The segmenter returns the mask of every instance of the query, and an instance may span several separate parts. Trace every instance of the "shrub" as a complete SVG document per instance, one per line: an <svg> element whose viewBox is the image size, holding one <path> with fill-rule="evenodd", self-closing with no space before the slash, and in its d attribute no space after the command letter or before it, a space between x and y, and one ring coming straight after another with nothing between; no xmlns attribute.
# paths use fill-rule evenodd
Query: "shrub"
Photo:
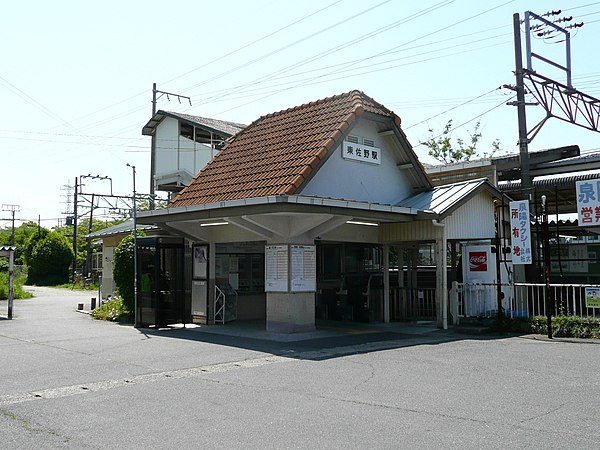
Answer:
<svg viewBox="0 0 600 450"><path fill-rule="evenodd" d="M516 317L512 318L504 315L503 316L495 318L491 328L494 331L500 331L520 333L531 333L531 322L530 318L526 317Z"/></svg>
<svg viewBox="0 0 600 450"><path fill-rule="evenodd" d="M117 297L110 300L104 303L97 308L93 310L91 314L93 318L100 320L115 321L123 322L132 320L132 312L127 306L121 298Z"/></svg>
<svg viewBox="0 0 600 450"><path fill-rule="evenodd" d="M23 290L22 287L26 276L16 276L14 279L14 299L24 299L34 297L31 293ZM0 272L0 300L4 300L8 298L8 273Z"/></svg>
<svg viewBox="0 0 600 450"><path fill-rule="evenodd" d="M119 295L129 310L133 310L134 306L134 242L133 235L128 235L116 246L114 253L113 278L118 288Z"/></svg>
<svg viewBox="0 0 600 450"><path fill-rule="evenodd" d="M118 288L119 295L129 310L133 311L135 302L134 295L134 253L135 249L134 244L134 236L131 234L122 239L114 250L113 274L113 278ZM144 236L144 232L138 232L138 237Z"/></svg>
<svg viewBox="0 0 600 450"><path fill-rule="evenodd" d="M583 318L576 316L559 315L552 317L553 336L558 337L592 338L596 339L600 339L600 319L594 318ZM493 332L500 331L522 333L530 333L547 335L547 318L543 316L530 317L532 318L524 317L504 317L500 319L496 318L489 330Z"/></svg>
<svg viewBox="0 0 600 450"><path fill-rule="evenodd" d="M32 243L26 253L26 257L29 268L27 282L31 284L46 285L55 285L68 282L69 276L69 267L73 260L73 252L66 237L56 232L50 232L44 237Z"/></svg>
<svg viewBox="0 0 600 450"><path fill-rule="evenodd" d="M594 318L582 318L578 316L572 316L561 315L552 317L553 336L558 337L592 338L600 340L600 319ZM540 334L547 334L547 318L544 316L539 316L531 319L531 331Z"/></svg>

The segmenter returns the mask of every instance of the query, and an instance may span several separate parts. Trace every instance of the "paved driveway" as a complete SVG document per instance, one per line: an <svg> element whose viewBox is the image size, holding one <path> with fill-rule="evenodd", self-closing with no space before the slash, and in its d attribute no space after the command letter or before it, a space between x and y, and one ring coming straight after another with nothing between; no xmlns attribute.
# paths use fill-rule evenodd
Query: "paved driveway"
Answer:
<svg viewBox="0 0 600 450"><path fill-rule="evenodd" d="M15 320L0 320L0 448L417 448L600 448L597 426L600 419L600 346L596 344L529 337L474 338L424 327L359 327L349 330L325 329L311 335L279 337L267 334L248 325L170 330L137 330L130 326L91 320L89 316L76 312L77 302L88 301L91 294L38 288L36 299L15 301Z"/></svg>

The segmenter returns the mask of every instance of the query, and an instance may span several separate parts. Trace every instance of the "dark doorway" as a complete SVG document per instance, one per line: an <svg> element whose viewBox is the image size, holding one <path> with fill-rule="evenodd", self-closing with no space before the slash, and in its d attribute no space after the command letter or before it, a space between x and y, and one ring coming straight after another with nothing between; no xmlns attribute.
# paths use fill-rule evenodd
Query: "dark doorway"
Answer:
<svg viewBox="0 0 600 450"><path fill-rule="evenodd" d="M138 326L163 326L176 323L189 323L191 318L190 306L186 300L184 284L184 242L182 238L153 236L153 237L137 237L137 260L138 264L137 273L138 278L137 307Z"/></svg>

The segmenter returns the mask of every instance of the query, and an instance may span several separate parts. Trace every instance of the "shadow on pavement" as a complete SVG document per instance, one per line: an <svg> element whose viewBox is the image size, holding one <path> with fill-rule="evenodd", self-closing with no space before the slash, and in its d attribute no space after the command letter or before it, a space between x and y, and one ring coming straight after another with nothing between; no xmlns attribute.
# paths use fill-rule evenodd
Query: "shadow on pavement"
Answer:
<svg viewBox="0 0 600 450"><path fill-rule="evenodd" d="M189 325L185 327L178 325L166 328L137 328L139 332L147 337L166 337L234 347L276 355L309 360L324 360L354 354L361 354L385 350L426 345L436 345L465 340L492 340L507 337L495 335L467 335L451 330L440 330L429 324L369 324L318 322L316 331L308 333L278 334L264 331L264 322L232 323L224 325Z"/></svg>

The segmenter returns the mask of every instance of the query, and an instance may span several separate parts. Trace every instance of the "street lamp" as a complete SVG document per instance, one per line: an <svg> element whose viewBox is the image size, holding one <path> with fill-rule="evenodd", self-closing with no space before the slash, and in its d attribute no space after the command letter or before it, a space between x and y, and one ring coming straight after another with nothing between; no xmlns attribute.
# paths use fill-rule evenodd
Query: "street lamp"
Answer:
<svg viewBox="0 0 600 450"><path fill-rule="evenodd" d="M133 229L134 251L134 327L138 327L138 318L137 295L137 232L136 209L137 209L136 202L136 167L127 163L127 166L132 168L133 180L133 210L132 214L133 222Z"/></svg>

